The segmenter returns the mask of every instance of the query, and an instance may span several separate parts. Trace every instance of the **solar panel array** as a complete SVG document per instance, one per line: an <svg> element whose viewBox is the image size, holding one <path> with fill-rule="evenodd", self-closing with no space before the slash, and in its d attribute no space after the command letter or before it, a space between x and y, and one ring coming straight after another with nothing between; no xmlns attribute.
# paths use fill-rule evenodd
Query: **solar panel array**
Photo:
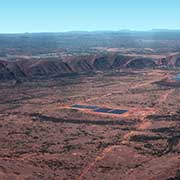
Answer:
<svg viewBox="0 0 180 180"><path fill-rule="evenodd" d="M122 114L127 112L128 110L117 109L103 108L96 106L82 105L76 104L72 106L72 108L85 109L89 109L93 110L93 112L105 113L116 114Z"/></svg>

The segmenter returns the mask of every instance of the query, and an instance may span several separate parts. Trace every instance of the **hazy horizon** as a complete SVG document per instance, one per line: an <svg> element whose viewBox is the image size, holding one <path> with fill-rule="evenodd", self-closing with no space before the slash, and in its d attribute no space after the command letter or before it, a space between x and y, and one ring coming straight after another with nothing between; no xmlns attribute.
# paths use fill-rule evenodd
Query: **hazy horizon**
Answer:
<svg viewBox="0 0 180 180"><path fill-rule="evenodd" d="M42 34L40 33L44 34L53 33L51 34L56 33L54 34L63 33L67 34L70 33L104 33L102 32L106 33L107 32L112 33L110 32L114 33L133 32L131 33L138 32L146 32L144 33L153 32L180 32L180 28L178 29L155 29L141 30L127 29L111 30L77 30L61 31L53 31L55 32L51 31L52 32L48 31L44 31L24 32L0 32L0 35L13 34L11 35L16 34Z"/></svg>

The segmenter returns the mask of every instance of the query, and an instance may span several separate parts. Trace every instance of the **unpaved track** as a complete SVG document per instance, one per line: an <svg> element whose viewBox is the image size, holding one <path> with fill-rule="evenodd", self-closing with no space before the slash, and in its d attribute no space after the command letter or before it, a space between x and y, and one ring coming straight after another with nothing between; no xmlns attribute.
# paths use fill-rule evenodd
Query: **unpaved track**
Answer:
<svg viewBox="0 0 180 180"><path fill-rule="evenodd" d="M94 167L97 162L103 160L108 153L112 151L112 149L116 146L111 146L106 148L101 152L100 153L86 168L85 166L85 170L84 168L82 172L80 175L76 180L82 180L90 170Z"/></svg>
<svg viewBox="0 0 180 180"><path fill-rule="evenodd" d="M86 166L76 180L83 180L87 173L93 169L94 166L95 168L96 163L103 160L106 156L109 153L115 148L119 148L119 146L117 145L112 145L107 147L97 155L95 159ZM128 133L123 136L125 137L123 137L121 142L118 142L124 145L127 145L129 142L130 137L134 135L136 132L136 134L142 132L140 131L145 131L151 124L151 122L146 119L146 116L151 112L143 112L141 118L140 117L141 122L138 125L135 131L134 130L129 132ZM156 113L155 109L151 114Z"/></svg>

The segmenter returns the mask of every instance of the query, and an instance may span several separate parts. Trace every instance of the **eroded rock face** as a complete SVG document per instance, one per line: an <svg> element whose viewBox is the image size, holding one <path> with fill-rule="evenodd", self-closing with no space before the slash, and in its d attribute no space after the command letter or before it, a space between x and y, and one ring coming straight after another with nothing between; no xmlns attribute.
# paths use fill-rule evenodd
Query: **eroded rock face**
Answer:
<svg viewBox="0 0 180 180"><path fill-rule="evenodd" d="M166 62L165 64L166 66L175 67L180 67L180 54L176 54L176 55L169 56L165 58Z"/></svg>
<svg viewBox="0 0 180 180"><path fill-rule="evenodd" d="M178 57L177 58L175 64L176 67L180 67L180 56Z"/></svg>
<svg viewBox="0 0 180 180"><path fill-rule="evenodd" d="M6 80L28 78L35 78L44 77L44 78L56 76L67 75L74 73L87 73L97 71L105 71L115 69L125 68L140 69L147 68L162 67L176 67L176 68L180 67L180 54L178 54L161 59L157 59L142 57L138 57L126 56L117 54L109 55L80 56L76 56L62 59L34 59L25 59L17 60L12 62L3 60L0 61L0 70L1 68L0 77L1 80Z"/></svg>
<svg viewBox="0 0 180 180"><path fill-rule="evenodd" d="M0 61L0 80L9 80L21 78L25 78L26 76L25 74L16 63L12 62Z"/></svg>
<svg viewBox="0 0 180 180"><path fill-rule="evenodd" d="M6 67L8 68L8 70L14 74L14 77L18 79L19 78L25 78L26 77L26 73L22 71L24 70L21 69L21 67L18 67L20 66L16 63L8 63Z"/></svg>
<svg viewBox="0 0 180 180"><path fill-rule="evenodd" d="M126 65L126 67L131 68L141 68L139 69L144 68L152 68L157 66L156 62L155 61L155 60L148 58L143 58L139 57L141 58L135 58L129 61Z"/></svg>
<svg viewBox="0 0 180 180"><path fill-rule="evenodd" d="M109 62L108 63L108 59L105 57L101 57L96 59L95 60L93 64L94 68L97 70L107 70L112 68Z"/></svg>
<svg viewBox="0 0 180 180"><path fill-rule="evenodd" d="M125 67L125 64L132 58L130 57L121 55L117 55L119 56L116 56L112 64L113 68L124 67Z"/></svg>
<svg viewBox="0 0 180 180"><path fill-rule="evenodd" d="M31 65L28 69L28 74L31 76L45 76L56 75L66 73L71 73L72 71L68 64L63 62L57 61L38 61L38 62Z"/></svg>
<svg viewBox="0 0 180 180"><path fill-rule="evenodd" d="M163 58L159 60L158 63L159 66L168 66L168 59L167 58Z"/></svg>

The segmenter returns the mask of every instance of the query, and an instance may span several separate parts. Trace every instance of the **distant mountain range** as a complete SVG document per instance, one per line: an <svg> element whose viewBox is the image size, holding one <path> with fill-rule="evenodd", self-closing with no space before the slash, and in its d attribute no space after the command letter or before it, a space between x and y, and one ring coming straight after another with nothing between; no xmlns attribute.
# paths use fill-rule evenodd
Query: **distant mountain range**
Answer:
<svg viewBox="0 0 180 180"><path fill-rule="evenodd" d="M148 48L171 48L176 51L180 51L180 30L161 30L141 31L137 31L124 30L120 31L109 31L79 32L55 33L35 33L13 34L0 34L0 53L4 49L11 48L20 49L24 52L32 53L32 49L40 49L45 48L49 49L60 48L68 50L85 50L90 49L94 47L113 47L118 48L122 47L129 48L143 48L141 47Z"/></svg>

